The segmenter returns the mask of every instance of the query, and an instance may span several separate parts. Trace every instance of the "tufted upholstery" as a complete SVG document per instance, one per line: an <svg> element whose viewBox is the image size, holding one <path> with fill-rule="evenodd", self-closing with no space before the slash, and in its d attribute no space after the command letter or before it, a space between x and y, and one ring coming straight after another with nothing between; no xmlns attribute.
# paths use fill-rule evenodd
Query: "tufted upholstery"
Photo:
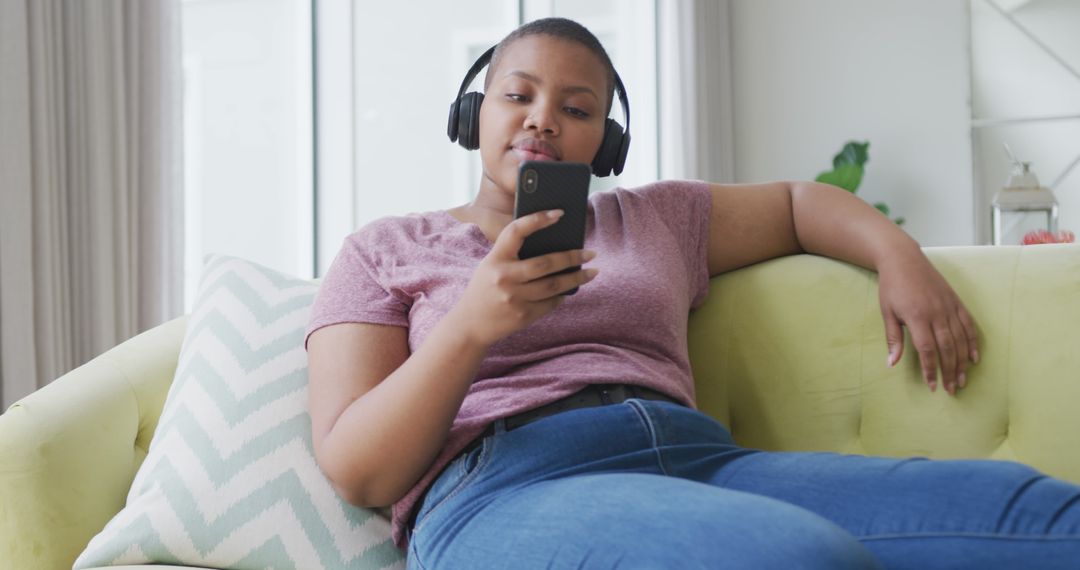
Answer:
<svg viewBox="0 0 1080 570"><path fill-rule="evenodd" d="M1020 460L1064 479L1080 482L1080 416L1080 355L1072 327L1080 323L1080 245L1044 245L1023 247L928 248L926 253L955 287L980 324L982 362L969 371L969 386L955 398L925 389L910 340L901 363L892 369L885 368L886 348L874 273L837 261L806 255L778 259L713 278L709 302L690 316L689 341L700 408L727 423L740 444L770 449L825 450L898 456L985 457ZM67 569L84 546L124 504L127 489L146 454L177 360L186 320L178 318L123 343L17 403L0 417L0 569Z"/></svg>
<svg viewBox="0 0 1080 570"><path fill-rule="evenodd" d="M933 394L925 387L909 335L902 360L892 370L886 367L887 348L877 292L877 274L838 261L807 255L777 259L712 279L711 300L690 318L689 341L700 407L729 426L736 440L744 446L789 450L824 450L877 455L1015 459L1062 478L1080 482L1080 349L1080 244L1043 246L926 248L928 257L954 287L978 323L981 362L968 370L968 386L953 399L940 388Z"/></svg>
<svg viewBox="0 0 1080 570"><path fill-rule="evenodd" d="M125 503L127 491L146 454L175 369L184 332L184 318L176 319L132 338L12 405L0 418L0 569L9 570L71 568L75 559L89 541Z"/></svg>

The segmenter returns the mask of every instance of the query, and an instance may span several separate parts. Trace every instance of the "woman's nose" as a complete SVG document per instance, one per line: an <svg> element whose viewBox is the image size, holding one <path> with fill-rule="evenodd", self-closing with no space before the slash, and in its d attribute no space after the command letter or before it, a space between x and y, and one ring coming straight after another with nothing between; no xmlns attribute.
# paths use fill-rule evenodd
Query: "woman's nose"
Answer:
<svg viewBox="0 0 1080 570"><path fill-rule="evenodd" d="M557 136L559 131L559 127L553 112L545 106L536 106L527 116L523 125L526 130L535 130Z"/></svg>

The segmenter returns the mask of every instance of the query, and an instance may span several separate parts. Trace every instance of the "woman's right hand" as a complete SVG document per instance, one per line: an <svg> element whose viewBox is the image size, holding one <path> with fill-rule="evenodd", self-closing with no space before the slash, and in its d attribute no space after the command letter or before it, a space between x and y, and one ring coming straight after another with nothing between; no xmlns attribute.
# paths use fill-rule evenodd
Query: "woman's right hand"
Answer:
<svg viewBox="0 0 1080 570"><path fill-rule="evenodd" d="M525 237L557 222L562 214L562 210L549 210L528 215L510 222L498 235L489 254L481 261L461 298L451 311L467 335L482 346L487 347L530 324L557 307L565 297L559 294L591 281L599 271L595 267L557 276L551 274L573 266L580 265L594 258L595 252L583 250L574 250L552 253L524 260L517 258Z"/></svg>

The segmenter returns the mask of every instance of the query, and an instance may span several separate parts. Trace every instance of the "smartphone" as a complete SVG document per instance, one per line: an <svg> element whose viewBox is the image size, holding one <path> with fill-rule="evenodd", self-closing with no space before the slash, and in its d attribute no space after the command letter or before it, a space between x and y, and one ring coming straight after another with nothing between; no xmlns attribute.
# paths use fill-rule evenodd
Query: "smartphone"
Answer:
<svg viewBox="0 0 1080 570"><path fill-rule="evenodd" d="M589 165L582 163L547 161L525 161L520 165L516 192L514 214L515 219L540 211L555 209L562 209L565 213L557 222L526 237L518 255L519 259L526 259L554 252L584 248L588 195L591 173ZM580 265L567 268L554 274L570 273L581 269ZM578 292L576 287L561 294L568 295Z"/></svg>

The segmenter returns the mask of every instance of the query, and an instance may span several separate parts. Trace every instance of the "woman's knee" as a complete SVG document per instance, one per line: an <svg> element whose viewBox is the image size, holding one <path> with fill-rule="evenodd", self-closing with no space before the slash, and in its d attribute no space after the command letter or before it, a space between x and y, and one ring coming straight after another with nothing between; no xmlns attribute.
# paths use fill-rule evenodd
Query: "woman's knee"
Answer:
<svg viewBox="0 0 1080 570"><path fill-rule="evenodd" d="M882 567L870 551L853 536L837 525L805 509L766 497L751 496L737 510L735 516L728 517L712 532L718 534L728 532L719 553L726 549L735 554L746 565L734 565L730 567L813 569L873 569Z"/></svg>

